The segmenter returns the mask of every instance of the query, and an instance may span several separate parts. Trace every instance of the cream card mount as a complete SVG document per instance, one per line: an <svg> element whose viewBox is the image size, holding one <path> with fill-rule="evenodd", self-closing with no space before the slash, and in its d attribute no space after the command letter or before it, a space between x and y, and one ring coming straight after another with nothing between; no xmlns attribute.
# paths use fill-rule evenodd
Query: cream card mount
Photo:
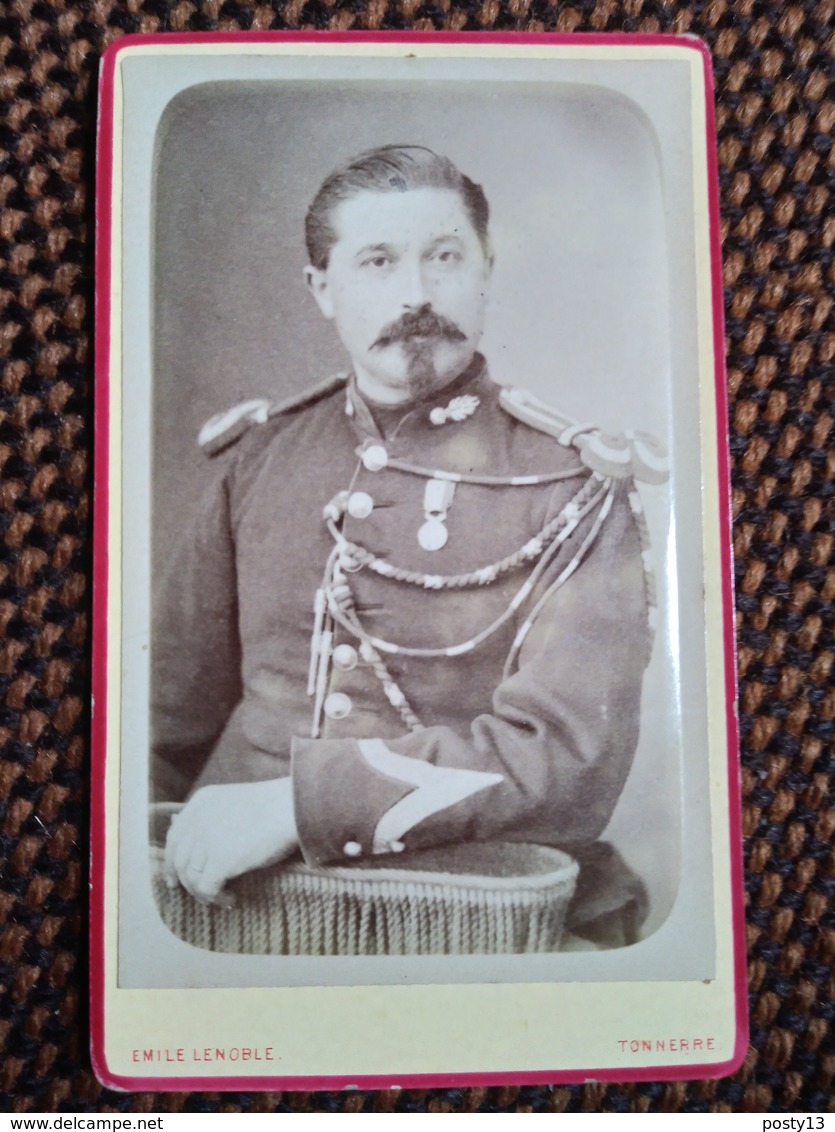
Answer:
<svg viewBox="0 0 835 1132"><path fill-rule="evenodd" d="M743 1059L746 1029L722 299L711 71L706 47L692 37L512 34L222 34L120 38L103 58L99 125L92 911L92 1052L101 1081L125 1089L276 1089L695 1078L727 1074Z"/></svg>

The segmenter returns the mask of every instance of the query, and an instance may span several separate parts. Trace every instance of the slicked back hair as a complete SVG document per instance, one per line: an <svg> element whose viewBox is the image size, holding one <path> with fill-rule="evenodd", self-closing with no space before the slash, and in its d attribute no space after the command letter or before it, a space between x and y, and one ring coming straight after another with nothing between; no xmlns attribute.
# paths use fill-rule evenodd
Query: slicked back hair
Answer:
<svg viewBox="0 0 835 1132"><path fill-rule="evenodd" d="M381 192L402 192L420 188L450 189L458 193L470 218L486 256L490 255L488 233L489 207L482 188L460 172L450 160L425 147L409 145L387 145L360 154L330 174L319 189L308 210L305 221L305 241L310 264L319 270L327 267L331 248L338 238L331 221L335 208L341 203L364 191Z"/></svg>

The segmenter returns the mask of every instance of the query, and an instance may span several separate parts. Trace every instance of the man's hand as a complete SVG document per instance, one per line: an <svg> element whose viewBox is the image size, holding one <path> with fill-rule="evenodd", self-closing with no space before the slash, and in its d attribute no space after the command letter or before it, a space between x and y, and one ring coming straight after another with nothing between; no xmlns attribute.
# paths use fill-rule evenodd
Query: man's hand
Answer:
<svg viewBox="0 0 835 1132"><path fill-rule="evenodd" d="M198 790L172 822L166 842L165 857L166 880L171 884L181 883L191 895L201 902L215 901L227 880L260 867L276 863L291 855L299 845L295 820L291 778L263 782L206 786Z"/></svg>

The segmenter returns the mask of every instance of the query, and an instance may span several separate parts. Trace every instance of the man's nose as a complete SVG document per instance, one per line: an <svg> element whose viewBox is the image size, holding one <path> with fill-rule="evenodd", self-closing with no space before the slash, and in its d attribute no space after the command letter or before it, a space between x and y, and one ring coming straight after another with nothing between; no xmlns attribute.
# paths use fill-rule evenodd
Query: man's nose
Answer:
<svg viewBox="0 0 835 1132"><path fill-rule="evenodd" d="M423 264L418 261L403 261L400 266L399 279L399 299L405 309L416 310L428 304L431 299L430 290Z"/></svg>

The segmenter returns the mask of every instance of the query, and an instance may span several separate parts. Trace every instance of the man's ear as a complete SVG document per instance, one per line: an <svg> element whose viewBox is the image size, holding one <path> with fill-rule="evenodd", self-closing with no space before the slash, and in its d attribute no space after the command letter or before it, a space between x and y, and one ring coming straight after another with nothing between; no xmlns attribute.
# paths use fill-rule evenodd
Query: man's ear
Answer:
<svg viewBox="0 0 835 1132"><path fill-rule="evenodd" d="M306 286L314 298L322 314L328 319L332 319L334 315L334 310L328 282L326 269L321 269L308 265L304 270L304 275Z"/></svg>

